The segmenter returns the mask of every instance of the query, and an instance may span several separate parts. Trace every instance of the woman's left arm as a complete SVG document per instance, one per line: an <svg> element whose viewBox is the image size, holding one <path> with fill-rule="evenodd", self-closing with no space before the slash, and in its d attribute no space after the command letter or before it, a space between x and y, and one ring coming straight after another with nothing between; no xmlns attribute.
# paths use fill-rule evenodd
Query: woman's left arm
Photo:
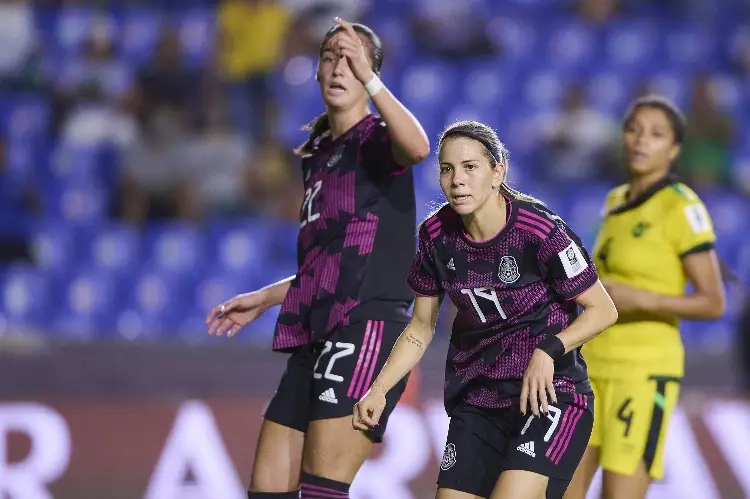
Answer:
<svg viewBox="0 0 750 499"><path fill-rule="evenodd" d="M386 125L392 139L392 152L395 162L401 166L410 166L421 162L429 155L430 145L425 131L417 119L390 91L387 87L384 87L371 98L379 114Z"/></svg>
<svg viewBox="0 0 750 499"><path fill-rule="evenodd" d="M644 311L660 315L676 316L681 319L694 320L705 320L716 319L722 316L725 310L725 294L718 259L715 250L694 253L683 257L683 267L686 275L694 288L694 292L688 295L678 296L671 296L652 293L648 296L641 300Z"/></svg>
<svg viewBox="0 0 750 499"><path fill-rule="evenodd" d="M417 119L384 85L376 73L372 70L363 45L350 23L339 18L334 19L344 30L347 36L338 36L337 45L348 59L353 74L364 86L383 121L386 125L392 140L392 153L395 161L399 166L407 167L419 163L429 155L430 147L429 141L426 133Z"/></svg>
<svg viewBox="0 0 750 499"><path fill-rule="evenodd" d="M567 353L578 348L596 336L617 321L618 313L614 304L601 282L597 281L593 286L579 296L575 298L575 302L583 308L583 312L565 329L556 335L562 342Z"/></svg>

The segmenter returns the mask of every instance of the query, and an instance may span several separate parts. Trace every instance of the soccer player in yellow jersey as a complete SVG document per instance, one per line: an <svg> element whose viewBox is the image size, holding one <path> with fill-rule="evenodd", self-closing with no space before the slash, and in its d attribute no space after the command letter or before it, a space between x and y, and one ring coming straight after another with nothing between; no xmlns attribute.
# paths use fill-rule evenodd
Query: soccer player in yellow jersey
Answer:
<svg viewBox="0 0 750 499"><path fill-rule="evenodd" d="M603 466L603 499L644 499L651 481L663 478L665 436L671 414L676 404L684 367L684 352L678 325L680 319L716 319L724 312L725 301L718 260L714 250L715 235L708 212L697 195L671 175L671 165L680 152L686 125L682 114L672 103L660 97L648 96L635 101L625 117L622 133L628 168L629 182L612 190L607 196L602 222L593 253L600 277L619 311L619 321L583 347L595 396L595 422L587 450L565 495L565 499L583 499L598 467ZM694 291L686 293L687 282L692 284Z"/></svg>

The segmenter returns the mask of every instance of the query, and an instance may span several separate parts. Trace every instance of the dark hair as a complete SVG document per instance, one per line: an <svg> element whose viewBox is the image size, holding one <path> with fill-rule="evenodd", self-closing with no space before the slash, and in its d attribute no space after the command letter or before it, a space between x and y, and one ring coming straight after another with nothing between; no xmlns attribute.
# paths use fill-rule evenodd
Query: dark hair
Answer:
<svg viewBox="0 0 750 499"><path fill-rule="evenodd" d="M330 123L327 111L307 124L303 126L302 130L310 132L308 139L294 151L301 156L306 156L312 153L316 141L326 135L330 130ZM382 43L378 35L370 28L362 24L357 23L353 23L352 26L355 32L367 39L369 47L369 54L373 71L379 76L384 58ZM319 58L322 57L326 43L338 33L344 29L338 23L326 33L321 43L319 50Z"/></svg>
<svg viewBox="0 0 750 499"><path fill-rule="evenodd" d="M623 128L627 126L634 117L637 111L643 108L649 108L661 110L666 116L670 124L676 143L681 145L684 143L687 127L687 121L684 115L672 101L662 96L656 95L647 95L637 99L632 103L627 112L623 121Z"/></svg>
<svg viewBox="0 0 750 499"><path fill-rule="evenodd" d="M499 188L500 192L513 199L543 204L543 202L531 196L510 187L507 180L510 166L509 156L509 152L507 148L499 139L495 131L488 125L475 121L459 121L448 126L442 133L439 139L438 148L441 149L445 141L450 138L457 137L465 137L476 141L484 146L484 153L493 168L501 163L505 168L505 177Z"/></svg>

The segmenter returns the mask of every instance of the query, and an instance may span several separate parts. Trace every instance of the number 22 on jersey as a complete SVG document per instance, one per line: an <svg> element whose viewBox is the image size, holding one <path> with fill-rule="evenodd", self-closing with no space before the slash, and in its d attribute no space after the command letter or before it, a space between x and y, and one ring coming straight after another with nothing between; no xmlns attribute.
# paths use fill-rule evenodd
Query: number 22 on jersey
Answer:
<svg viewBox="0 0 750 499"><path fill-rule="evenodd" d="M313 222L320 218L320 213L314 211L314 201L321 189L322 185L322 181L318 180L311 188L306 189L301 211L301 220L300 227L304 227L309 222Z"/></svg>

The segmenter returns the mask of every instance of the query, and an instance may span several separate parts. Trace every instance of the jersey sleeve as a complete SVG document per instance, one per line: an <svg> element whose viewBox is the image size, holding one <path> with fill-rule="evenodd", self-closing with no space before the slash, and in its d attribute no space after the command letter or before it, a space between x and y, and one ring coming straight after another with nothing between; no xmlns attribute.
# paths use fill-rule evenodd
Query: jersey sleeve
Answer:
<svg viewBox="0 0 750 499"><path fill-rule="evenodd" d="M419 233L418 249L413 261L408 275L407 282L411 289L419 295L428 296L442 296L445 291L439 278L434 252L434 247L424 226L421 226Z"/></svg>
<svg viewBox="0 0 750 499"><path fill-rule="evenodd" d="M666 225L669 239L679 257L684 257L697 252L706 251L714 248L716 238L711 218L704 204L698 199L691 200L685 199L669 213Z"/></svg>
<svg viewBox="0 0 750 499"><path fill-rule="evenodd" d="M375 177L382 178L400 174L406 171L408 168L402 166L397 163L393 155L393 141L390 132L382 121L374 123L363 146L364 157Z"/></svg>
<svg viewBox="0 0 750 499"><path fill-rule="evenodd" d="M566 226L559 223L553 233L542 243L539 254L543 277L548 281L555 292L567 300L572 300L587 290L598 281L598 275L593 261L576 234Z"/></svg>

